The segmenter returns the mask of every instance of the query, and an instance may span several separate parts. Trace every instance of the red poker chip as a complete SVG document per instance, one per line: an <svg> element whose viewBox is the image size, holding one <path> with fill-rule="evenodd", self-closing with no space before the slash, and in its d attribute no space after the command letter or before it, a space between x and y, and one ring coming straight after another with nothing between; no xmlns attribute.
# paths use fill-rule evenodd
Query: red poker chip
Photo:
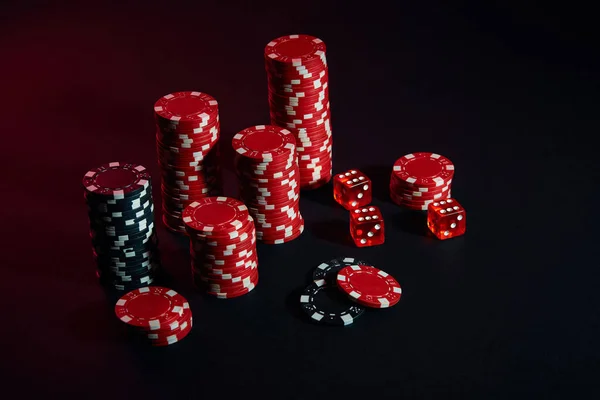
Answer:
<svg viewBox="0 0 600 400"><path fill-rule="evenodd" d="M213 281L213 283L222 283L226 281L236 282L249 275L255 270L257 269L257 259L255 253L245 259L237 261L228 261L224 263L204 262L196 260L192 266L193 272L199 274L206 281Z"/></svg>
<svg viewBox="0 0 600 400"><path fill-rule="evenodd" d="M390 275L383 271L371 266L363 265L353 265L342 268L338 273L337 278L337 284L340 289L349 296L349 298L366 307L383 308L391 307L399 302L402 294L401 288L397 281Z"/></svg>
<svg viewBox="0 0 600 400"><path fill-rule="evenodd" d="M171 345L179 342L189 335L193 326L193 322L190 318L190 320L186 327L178 332L164 337L160 337L157 339L149 339L152 346L157 347L162 347Z"/></svg>
<svg viewBox="0 0 600 400"><path fill-rule="evenodd" d="M233 283L211 283L203 282L207 284L207 289L211 292L221 292L219 293L228 292L233 292L248 288L253 285L256 280L258 276L257 270L254 270L252 274L242 279L241 281Z"/></svg>
<svg viewBox="0 0 600 400"><path fill-rule="evenodd" d="M236 261L227 261L225 264L213 262L213 260L208 260L205 262L196 259L192 265L193 272L201 276L206 282L219 283L233 280L234 282L251 274L253 270L257 270L258 266L256 255L254 253L246 258ZM215 261L223 261L221 260L214 260Z"/></svg>
<svg viewBox="0 0 600 400"><path fill-rule="evenodd" d="M201 265L194 266L193 273L197 274L202 281L208 283L224 285L233 284L240 282L256 273L258 271L256 259L250 259L239 267L235 269L230 265L222 269L212 265L205 266ZM214 273L213 270L220 270L225 273Z"/></svg>
<svg viewBox="0 0 600 400"><path fill-rule="evenodd" d="M258 283L259 279L259 273L250 279L250 284L243 285L239 286L224 286L218 290L210 290L210 284L204 282L196 277L194 277L194 281L196 285L205 289L207 293L214 296L218 298L232 298L241 296L248 293L254 289Z"/></svg>
<svg viewBox="0 0 600 400"><path fill-rule="evenodd" d="M192 267L198 269L205 269L207 272L216 274L225 273L238 273L250 267L258 261L254 242L251 248L247 248L239 253L235 253L231 256L216 255L207 253L194 253L191 257L193 261ZM238 249L233 249L234 253L238 251Z"/></svg>
<svg viewBox="0 0 600 400"><path fill-rule="evenodd" d="M294 65L290 63L280 63L265 55L265 67L269 75L280 76L294 76L292 75L304 76L311 73L317 73L328 67L324 55L311 61L297 62Z"/></svg>
<svg viewBox="0 0 600 400"><path fill-rule="evenodd" d="M133 326L153 330L165 329L172 322L182 316L186 307L187 301L174 290L167 288L155 286L150 286L137 289L130 292L121 297L117 302L115 306L115 312L118 318L127 324Z"/></svg>
<svg viewBox="0 0 600 400"><path fill-rule="evenodd" d="M215 131L219 132L220 128L220 121L217 114L217 117L211 120L205 121L201 121L196 124L183 125L171 123L172 122L164 123L160 118L155 118L156 130L157 134L160 134L165 137L170 138L189 138L201 135L207 135Z"/></svg>
<svg viewBox="0 0 600 400"><path fill-rule="evenodd" d="M224 234L236 231L243 226L248 214L246 206L238 200L225 197L206 197L191 204L184 210L183 217L183 221L192 232L200 232L207 235L216 234Z"/></svg>
<svg viewBox="0 0 600 400"><path fill-rule="evenodd" d="M304 230L304 224L302 223L294 230L290 236L285 235L282 237L274 239L262 239L262 243L267 244L275 245L280 244L284 244L292 241L300 237Z"/></svg>
<svg viewBox="0 0 600 400"><path fill-rule="evenodd" d="M235 151L247 158L262 160L272 160L276 162L279 160L285 160L295 149L295 141L293 136L288 130L269 125L261 125L248 128L236 134L232 140L232 144Z"/></svg>
<svg viewBox="0 0 600 400"><path fill-rule="evenodd" d="M186 329L190 323L193 319L192 313L190 307L189 309L189 304L186 303L187 307L184 312L180 318L173 321L167 328L150 331L143 329L141 330L133 329L133 334L141 334L143 337L154 340L160 340L161 338L165 338L170 335L178 333Z"/></svg>
<svg viewBox="0 0 600 400"><path fill-rule="evenodd" d="M298 65L307 63L310 65L323 59L326 49L325 43L321 40L312 36L300 34L280 37L268 43L265 49L265 57L273 62L274 65Z"/></svg>
<svg viewBox="0 0 600 400"><path fill-rule="evenodd" d="M434 200L440 199L448 197L449 189L446 190L440 193L434 195L414 196L406 194L398 194L400 193L394 191L393 196L400 200L403 200L415 202L423 201Z"/></svg>
<svg viewBox="0 0 600 400"><path fill-rule="evenodd" d="M171 124L185 126L199 123L201 121L208 121L216 117L218 113L218 106L217 102L214 98L207 94L200 92L186 91L188 92L178 92L165 95L156 102L154 107L155 115L160 119Z"/></svg>
<svg viewBox="0 0 600 400"><path fill-rule="evenodd" d="M397 160L394 165L393 170L394 176L408 184L419 187L436 187L445 186L446 182L454 176L454 166L451 161L444 157L434 153L427 153L421 152L419 153L412 153L404 156Z"/></svg>

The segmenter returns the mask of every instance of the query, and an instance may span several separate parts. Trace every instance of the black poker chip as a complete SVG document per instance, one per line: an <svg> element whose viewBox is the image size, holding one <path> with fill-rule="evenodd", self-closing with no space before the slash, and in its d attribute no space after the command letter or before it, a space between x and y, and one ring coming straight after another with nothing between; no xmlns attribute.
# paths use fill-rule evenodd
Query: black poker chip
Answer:
<svg viewBox="0 0 600 400"><path fill-rule="evenodd" d="M351 301L335 286L329 283L324 279L314 280L310 285L308 285L305 289L300 297L300 303L303 310L310 318L313 321L320 324L343 326L351 325L356 319L363 315L365 308Z"/></svg>
<svg viewBox="0 0 600 400"><path fill-rule="evenodd" d="M114 211L104 212L88 211L88 216L96 221L101 224L109 223L109 224L114 222L119 223L123 221L134 220L140 220L148 216L152 212L154 211L154 204L149 201L140 207L132 210L122 211Z"/></svg>
<svg viewBox="0 0 600 400"><path fill-rule="evenodd" d="M97 199L89 200L89 197L84 196L87 202L89 212L107 213L130 212L134 212L144 207L147 203L152 202L152 196L151 192L145 193L139 197L131 199L125 199L128 201L114 201L109 203L95 200Z"/></svg>
<svg viewBox="0 0 600 400"><path fill-rule="evenodd" d="M325 279L329 284L336 283L337 274L341 269L347 266L354 265L371 265L364 261L350 257L339 257L326 262L324 262L318 265L316 269L313 272L313 280Z"/></svg>

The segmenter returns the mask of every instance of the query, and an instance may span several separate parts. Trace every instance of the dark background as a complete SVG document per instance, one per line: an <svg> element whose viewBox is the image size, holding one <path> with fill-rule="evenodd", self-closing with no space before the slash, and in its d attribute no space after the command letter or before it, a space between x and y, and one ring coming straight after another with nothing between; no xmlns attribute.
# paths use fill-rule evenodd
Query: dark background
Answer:
<svg viewBox="0 0 600 400"><path fill-rule="evenodd" d="M330 1L236 2L217 1L175 2L4 2L0 13L2 154L2 226L5 239L2 254L2 351L0 369L3 388L21 394L6 398L70 395L86 398L235 398L246 396L283 399L358 398L592 398L597 395L600 367L598 277L598 209L595 201L600 173L592 140L598 133L598 54L594 13L571 2L556 6L524 6L519 2L419 2L334 2ZM215 96L220 104L228 196L236 193L229 160L231 135L248 126L268 122L267 89L262 54L267 41L291 33L308 33L322 38L328 46L335 172L357 167L371 176L386 223L386 244L358 250L348 240L347 213L333 203L330 187L304 194L300 206L308 227L300 239L281 246L259 246L261 283L250 295L224 302L195 293L188 277L187 244L158 226L169 285L189 298L194 315L195 328L187 339L169 348L140 348L127 341L113 312L114 297L95 282L80 179L88 169L113 160L143 163L158 177L154 146L152 107L158 97L177 90L200 90ZM337 256L357 256L396 276L405 293L397 307L369 312L349 328L329 328L308 323L298 309L298 295L316 264ZM468 210L467 236L442 242L426 236L423 213L406 213L388 201L386 194L390 168L398 157L414 151L433 151L449 157L456 166L453 194Z"/></svg>

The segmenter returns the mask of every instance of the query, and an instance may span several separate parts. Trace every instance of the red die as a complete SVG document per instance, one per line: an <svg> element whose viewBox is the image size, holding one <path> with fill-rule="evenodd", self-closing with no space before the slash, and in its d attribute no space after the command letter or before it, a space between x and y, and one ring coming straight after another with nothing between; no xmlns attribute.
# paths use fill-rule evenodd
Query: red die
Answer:
<svg viewBox="0 0 600 400"><path fill-rule="evenodd" d="M466 213L464 208L455 200L451 198L443 200L434 202L429 204L428 209L428 213L427 224L429 228L435 235L438 239L443 240L462 235L466 232Z"/></svg>
<svg viewBox="0 0 600 400"><path fill-rule="evenodd" d="M350 232L355 244L359 247L365 247L383 244L385 240L384 227L384 221L381 213L378 207L372 206L356 209L351 211L350 224Z"/></svg>
<svg viewBox="0 0 600 400"><path fill-rule="evenodd" d="M367 205L372 201L371 183L370 179L364 174L358 170L350 170L344 173L337 174L334 178L333 186L334 198L340 205L349 210L350 210Z"/></svg>

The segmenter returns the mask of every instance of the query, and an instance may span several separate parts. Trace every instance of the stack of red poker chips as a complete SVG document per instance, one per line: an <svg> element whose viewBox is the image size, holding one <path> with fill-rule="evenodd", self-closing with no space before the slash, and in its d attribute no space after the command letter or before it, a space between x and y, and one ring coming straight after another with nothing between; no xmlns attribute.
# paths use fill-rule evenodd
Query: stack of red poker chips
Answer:
<svg viewBox="0 0 600 400"><path fill-rule="evenodd" d="M140 339L154 346L166 346L178 342L188 335L192 328L193 320L189 304L185 298L172 289L156 286L150 286L137 289L127 293L118 300L115 306L115 313L120 320L127 324L135 338Z"/></svg>
<svg viewBox="0 0 600 400"><path fill-rule="evenodd" d="M393 202L403 207L414 210L427 210L429 204L437 200L451 197L451 185L454 174L454 166L450 160L440 155L433 153L418 152L405 155L397 160L394 165L390 181L390 196Z"/></svg>
<svg viewBox="0 0 600 400"><path fill-rule="evenodd" d="M184 233L185 227L181 220L181 212L192 202L207 196L216 195L221 192L221 182L218 141L220 133L220 128L217 101L209 95L201 92L186 91L165 95L155 103L154 111L157 130L156 137L158 160L161 170L162 183L161 187L163 219L165 226L172 231Z"/></svg>
<svg viewBox="0 0 600 400"><path fill-rule="evenodd" d="M288 129L295 135L296 140L301 189L315 189L329 182L332 176L332 138L328 84L328 69L325 55L326 47L322 40L308 35L289 35L271 41L265 48L265 62L268 79L269 98L271 123Z"/></svg>
<svg viewBox="0 0 600 400"><path fill-rule="evenodd" d="M300 236L304 229L304 222L299 209L300 185L299 172L294 135L286 129L277 126L267 125L249 127L233 136L232 145L236 153L235 158L235 167L239 182L240 198L248 206L249 211L255 222L257 238L266 244L279 244L289 242Z"/></svg>
<svg viewBox="0 0 600 400"><path fill-rule="evenodd" d="M226 197L206 197L190 204L183 212L183 218L190 241L190 249L192 261L192 277L196 287L218 298L232 298L241 296L252 291L258 282L258 260L256 250L256 234L253 220L244 204L238 200Z"/></svg>

